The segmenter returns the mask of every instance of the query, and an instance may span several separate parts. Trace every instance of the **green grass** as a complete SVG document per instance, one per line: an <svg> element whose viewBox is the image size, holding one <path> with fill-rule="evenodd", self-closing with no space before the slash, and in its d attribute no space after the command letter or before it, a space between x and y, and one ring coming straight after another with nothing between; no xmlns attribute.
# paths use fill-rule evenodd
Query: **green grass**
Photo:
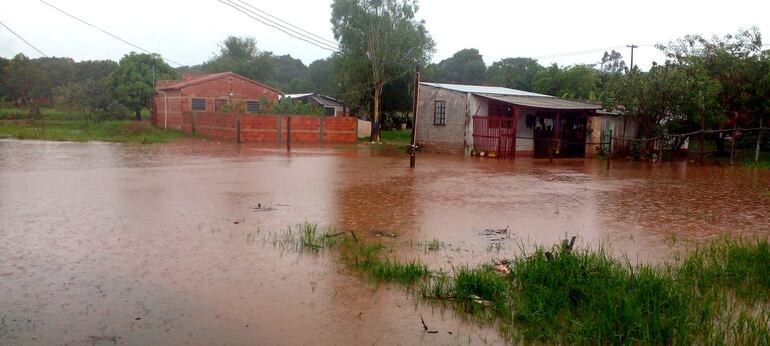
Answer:
<svg viewBox="0 0 770 346"><path fill-rule="evenodd" d="M615 259L602 250L567 251L558 246L548 250L540 248L530 255L517 257L507 265L511 272L504 275L494 270L492 264L454 268L453 273L433 272L417 259L401 263L388 256L389 252L383 244L364 244L351 234L334 233L328 229L324 234L311 236L310 242L296 240L297 244L311 243L313 249L320 245L314 242L332 236L336 240L322 245L337 249L343 262L350 268L375 281L409 285L419 298L451 308L479 322L498 325L503 335L513 341L528 343L567 344L741 344L770 345L770 248L767 239L755 240L720 238L703 247L691 250L678 263L659 266L637 265Z"/></svg>
<svg viewBox="0 0 770 346"><path fill-rule="evenodd" d="M121 121L115 120L99 122L92 122L81 120L49 120L44 121L0 121L0 138L32 139L58 141L75 141L79 142L88 141L122 142L139 143L165 143L184 136L181 132L173 131L165 131L154 127L145 121L139 122L128 120Z"/></svg>
<svg viewBox="0 0 770 346"><path fill-rule="evenodd" d="M383 144L400 145L407 145L411 143L411 130L388 130L386 131L381 131L380 136L381 141Z"/></svg>
<svg viewBox="0 0 770 346"><path fill-rule="evenodd" d="M45 108L40 108L40 110L42 117L47 120L75 120L79 121L86 119L82 112L78 111L62 110L54 108ZM0 108L0 120L18 120L29 119L29 109L23 108ZM141 113L143 119L149 119L150 115L149 109L143 109ZM127 118L131 119L132 115Z"/></svg>

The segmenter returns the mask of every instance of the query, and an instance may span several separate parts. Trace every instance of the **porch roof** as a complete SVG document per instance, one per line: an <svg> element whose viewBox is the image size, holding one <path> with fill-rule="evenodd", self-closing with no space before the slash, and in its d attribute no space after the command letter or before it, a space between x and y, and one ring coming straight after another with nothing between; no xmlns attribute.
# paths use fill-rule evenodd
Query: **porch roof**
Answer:
<svg viewBox="0 0 770 346"><path fill-rule="evenodd" d="M529 96L507 95L488 94L480 93L474 93L474 95L506 103L524 107L543 109L568 110L590 110L594 111L602 108L602 106L580 101L571 100L555 97Z"/></svg>

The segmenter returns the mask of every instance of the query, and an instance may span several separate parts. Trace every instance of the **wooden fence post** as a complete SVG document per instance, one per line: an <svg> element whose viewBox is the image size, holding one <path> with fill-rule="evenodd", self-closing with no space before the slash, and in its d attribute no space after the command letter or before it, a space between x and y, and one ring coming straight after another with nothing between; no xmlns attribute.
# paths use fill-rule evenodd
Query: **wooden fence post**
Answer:
<svg viewBox="0 0 770 346"><path fill-rule="evenodd" d="M607 163L607 167L608 171L611 167L612 153L613 134L613 131L612 128L609 132L609 141L608 148Z"/></svg>

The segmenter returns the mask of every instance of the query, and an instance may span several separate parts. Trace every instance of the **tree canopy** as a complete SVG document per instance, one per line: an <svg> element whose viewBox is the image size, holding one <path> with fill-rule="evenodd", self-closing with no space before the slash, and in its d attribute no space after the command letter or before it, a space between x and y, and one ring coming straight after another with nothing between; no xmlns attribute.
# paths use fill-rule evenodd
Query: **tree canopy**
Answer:
<svg viewBox="0 0 770 346"><path fill-rule="evenodd" d="M141 111L143 107L149 107L151 98L154 91L154 80L175 79L175 71L167 64L163 60L159 55L132 52L121 59L117 68L112 77L112 81L116 97L121 104L133 111L137 120L141 120Z"/></svg>
<svg viewBox="0 0 770 346"><path fill-rule="evenodd" d="M369 74L364 77L342 78L343 81L363 82L372 91L371 96L372 120L378 125L384 85L392 79L400 78L418 65L423 66L428 62L434 50L435 45L426 28L423 21L417 20L415 16L419 8L416 0L335 0L332 4L332 21L334 35L340 44L340 60L345 62L349 68L358 71L366 70ZM379 136L376 125L373 138L378 140Z"/></svg>

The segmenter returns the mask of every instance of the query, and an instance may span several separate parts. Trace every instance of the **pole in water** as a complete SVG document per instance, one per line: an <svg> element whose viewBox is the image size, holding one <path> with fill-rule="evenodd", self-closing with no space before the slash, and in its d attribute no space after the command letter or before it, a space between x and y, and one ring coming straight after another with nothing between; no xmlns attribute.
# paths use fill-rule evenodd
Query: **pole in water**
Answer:
<svg viewBox="0 0 770 346"><path fill-rule="evenodd" d="M607 163L607 169L609 170L611 166L612 152L613 132L613 130L610 130L609 133L609 142L608 146Z"/></svg>
<svg viewBox="0 0 770 346"><path fill-rule="evenodd" d="M286 142L287 146L287 151L290 151L291 149L291 115L287 115L287 138Z"/></svg>
<svg viewBox="0 0 770 346"><path fill-rule="evenodd" d="M410 168L415 168L416 164L416 136L417 120L418 102L419 90L420 76L419 65L415 69L414 91L413 100L413 120L411 138L411 142L409 147L408 152L410 156Z"/></svg>

